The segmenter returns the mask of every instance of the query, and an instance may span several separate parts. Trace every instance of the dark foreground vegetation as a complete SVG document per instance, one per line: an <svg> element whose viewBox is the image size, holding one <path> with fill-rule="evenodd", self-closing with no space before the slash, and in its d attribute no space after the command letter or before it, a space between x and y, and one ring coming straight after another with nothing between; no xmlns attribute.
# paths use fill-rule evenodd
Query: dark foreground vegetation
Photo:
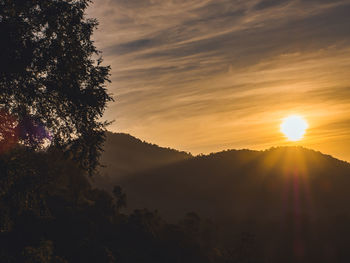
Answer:
<svg viewBox="0 0 350 263"><path fill-rule="evenodd" d="M350 257L349 250L350 233L348 204L350 200L348 190L350 165L319 153L299 148L279 148L264 152L246 151L229 151L207 156L195 157L135 175L129 175L128 189L132 194L132 205L141 208L126 213L127 197L122 188L116 185L110 193L93 187L85 171L74 161L68 158L59 150L52 148L37 152L24 146L15 146L0 155L0 262L192 262L347 262ZM186 213L191 209L200 213ZM204 219L210 216L213 221ZM159 212L152 210L158 208Z"/></svg>
<svg viewBox="0 0 350 263"><path fill-rule="evenodd" d="M119 211L125 204L125 195L119 187L115 187L113 197L103 190L94 189L90 186L83 170L79 169L75 163L67 160L57 151L52 150L46 153L36 153L22 147L18 147L0 156L0 211L0 262L36 262L40 263L57 262L226 262L236 256L219 248L214 238L215 227L211 222L202 220L194 213L186 215L178 224L168 224L161 218L157 212L152 212L145 209L137 210L127 215Z"/></svg>

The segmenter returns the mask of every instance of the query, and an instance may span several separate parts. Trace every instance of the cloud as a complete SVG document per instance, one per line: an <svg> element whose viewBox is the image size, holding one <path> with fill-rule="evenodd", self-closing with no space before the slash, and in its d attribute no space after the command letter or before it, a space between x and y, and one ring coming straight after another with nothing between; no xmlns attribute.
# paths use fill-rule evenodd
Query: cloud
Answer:
<svg viewBox="0 0 350 263"><path fill-rule="evenodd" d="M288 4L291 0L263 0L259 2L254 6L255 9L260 10L268 8L270 8L284 4Z"/></svg>
<svg viewBox="0 0 350 263"><path fill-rule="evenodd" d="M112 66L112 84L108 87L116 97L116 102L110 105L106 118L117 120L111 129L125 131L153 142L196 152L217 150L221 147L263 147L280 143L277 127L273 132L270 127L276 125L282 115L297 111L309 116L316 126L326 132L327 123L347 121L346 115L350 114L350 79L348 72L350 65L350 37L348 33L350 26L350 2L346 0L333 1L327 0L192 0L96 0L89 13L100 21L100 26L95 35L96 44L103 52L106 63ZM333 129L327 131L343 134L348 126L328 125Z"/></svg>

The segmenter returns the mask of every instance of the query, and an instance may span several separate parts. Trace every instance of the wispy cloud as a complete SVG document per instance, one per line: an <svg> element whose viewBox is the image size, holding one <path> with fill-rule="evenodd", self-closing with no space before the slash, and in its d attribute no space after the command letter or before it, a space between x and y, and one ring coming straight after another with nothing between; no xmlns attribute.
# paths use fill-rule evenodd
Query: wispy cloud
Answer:
<svg viewBox="0 0 350 263"><path fill-rule="evenodd" d="M90 15L98 18L100 26L95 35L96 44L103 52L106 63L112 66L112 83L109 88L116 98L116 102L110 105L106 118L116 120L113 130L125 131L153 142L195 152L208 152L226 148L248 147L261 148L284 142L278 131L278 123L285 114L296 112L308 116L311 126L307 142L313 147L326 151L331 139L322 139L321 133L340 135L345 140L350 130L347 124L350 111L350 34L350 0L344 0L191 0L95 0L95 4L90 9ZM350 159L350 150L340 147L331 147L337 156Z"/></svg>

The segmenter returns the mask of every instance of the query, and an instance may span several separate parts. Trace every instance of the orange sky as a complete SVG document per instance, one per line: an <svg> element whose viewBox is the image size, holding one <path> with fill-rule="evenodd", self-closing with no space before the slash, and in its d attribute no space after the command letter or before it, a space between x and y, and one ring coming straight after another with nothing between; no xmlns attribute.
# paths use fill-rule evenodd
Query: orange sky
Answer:
<svg viewBox="0 0 350 263"><path fill-rule="evenodd" d="M115 120L109 129L116 132L126 132L149 142L195 153L206 153L233 148L263 149L280 145L290 145L279 131L280 120L291 114L301 115L309 122L309 128L304 140L294 144L306 146L350 162L350 0L192 0L95 0L89 11L89 15L98 19L100 25L94 36L98 48L103 51L104 62L112 67L111 83L108 89L114 94L115 102L109 105L106 115L107 120Z"/></svg>

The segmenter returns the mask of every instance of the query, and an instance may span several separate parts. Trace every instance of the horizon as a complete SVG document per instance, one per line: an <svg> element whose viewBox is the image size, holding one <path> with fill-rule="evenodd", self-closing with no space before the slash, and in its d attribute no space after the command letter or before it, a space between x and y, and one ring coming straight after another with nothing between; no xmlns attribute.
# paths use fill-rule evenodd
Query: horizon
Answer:
<svg viewBox="0 0 350 263"><path fill-rule="evenodd" d="M195 154L213 152L229 148L265 149L273 146L288 145L300 145L328 153L340 159L350 161L350 119L350 76L347 71L350 66L350 38L348 31L350 24L350 0L276 1L259 0L239 1L162 1L154 0L150 1L96 0L89 9L88 16L97 18L100 24L94 35L95 44L102 52L105 63L111 65L111 82L107 90L115 95L116 102L110 103L105 115L105 120L116 120L108 129L117 132L130 133L143 140L191 152ZM299 115L307 120L309 127L303 139L295 143L286 140L279 127L283 119L290 115Z"/></svg>
<svg viewBox="0 0 350 263"><path fill-rule="evenodd" d="M280 149L285 148L290 149L294 148L307 150L324 155L343 162L350 164L350 161L345 160L332 155L326 152L324 152L314 149L306 147L302 145L288 145L272 146L268 148L262 149L239 148L231 148L223 149L213 152L201 153L197 153L195 154L189 151L187 151L180 149L171 147L164 145L160 145L156 143L148 141L146 141L131 134L122 132L118 132L106 131L108 132L117 135L119 134L126 135L130 136L137 140L141 141L143 143L151 145L157 147L165 149L173 150L178 152L182 152L190 155L193 157L207 156L228 151L247 151L264 152L276 149Z"/></svg>

